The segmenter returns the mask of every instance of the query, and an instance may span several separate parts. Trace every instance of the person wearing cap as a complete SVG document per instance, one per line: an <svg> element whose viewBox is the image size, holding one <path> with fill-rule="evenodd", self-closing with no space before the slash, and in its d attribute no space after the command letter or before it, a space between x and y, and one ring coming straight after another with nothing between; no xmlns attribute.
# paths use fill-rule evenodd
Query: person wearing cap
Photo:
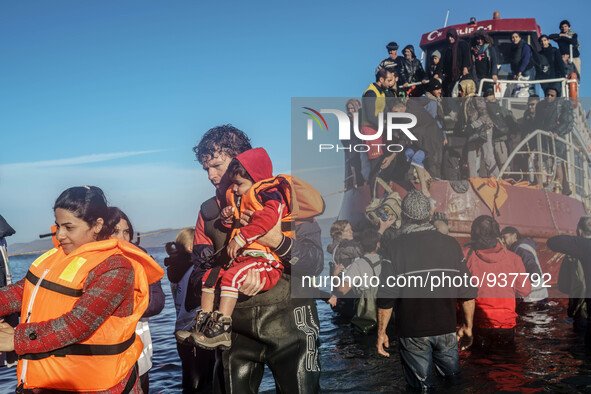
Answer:
<svg viewBox="0 0 591 394"><path fill-rule="evenodd" d="M399 45L395 42L389 42L386 46L389 56L380 62L375 72L376 76L380 70L384 69L384 68L393 73L397 76L400 76L401 68L402 56L398 56L398 52Z"/></svg>
<svg viewBox="0 0 591 394"><path fill-rule="evenodd" d="M427 76L429 79L434 78L438 79L441 82L443 74L443 67L441 61L441 51L435 50L431 55L429 64L427 67Z"/></svg>
<svg viewBox="0 0 591 394"><path fill-rule="evenodd" d="M523 305L532 304L546 305L549 291L543 286L544 282L542 276L542 271L536 250L538 246L533 239L522 236L517 228L510 226L506 226L501 232L504 243L509 250L517 254L522 260L527 273L532 280L532 290L529 295L521 299Z"/></svg>
<svg viewBox="0 0 591 394"><path fill-rule="evenodd" d="M398 337L398 347L404 375L407 382L414 390L426 391L433 388L432 370L436 370L442 377L452 377L460 372L458 348L458 340L462 341L461 350L465 350L471 345L473 317L475 303L476 289L468 285L452 286L439 286L420 288L417 281L413 284L410 280L411 276L424 279L435 276L441 277L443 272L453 279L464 276L469 278L469 272L463 258L460 246L454 238L439 232L429 223L430 209L430 200L419 191L413 190L406 195L402 203L402 217L403 223L400 236L388 242L382 242L383 259L392 263L383 263L379 282L386 285L379 287L377 296L378 320L377 350L379 354L389 358L390 342L385 330L395 309L395 332ZM463 322L456 333L457 309L457 301L460 299ZM393 278L408 278L406 285L399 279L396 287L392 284Z"/></svg>

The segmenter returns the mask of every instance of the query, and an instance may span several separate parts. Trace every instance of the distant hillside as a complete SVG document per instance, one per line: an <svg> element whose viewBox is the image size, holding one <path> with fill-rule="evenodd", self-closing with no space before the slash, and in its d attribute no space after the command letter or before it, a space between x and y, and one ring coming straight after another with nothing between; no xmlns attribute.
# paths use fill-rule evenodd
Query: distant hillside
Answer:
<svg viewBox="0 0 591 394"><path fill-rule="evenodd" d="M168 231L169 229L159 229L142 233L145 234L159 233L160 234L148 235L140 237L140 246L146 248L159 247L163 247L167 242L174 241L178 231ZM36 240L26 243L20 243L10 244L10 238L7 238L9 255L39 251L45 251L52 248L52 242L50 238ZM321 218L316 220L321 228L323 237L329 237L331 224L337 219L335 218Z"/></svg>
<svg viewBox="0 0 591 394"><path fill-rule="evenodd" d="M8 251L9 255L39 251L45 251L50 249L53 247L51 238L48 238L36 240L26 243L20 243L10 244L10 238L7 238L8 244ZM159 233L161 234L149 235L140 238L140 246L145 248L156 247L163 247L168 241L174 241L178 231L167 231L168 229L160 229L147 232L145 234Z"/></svg>

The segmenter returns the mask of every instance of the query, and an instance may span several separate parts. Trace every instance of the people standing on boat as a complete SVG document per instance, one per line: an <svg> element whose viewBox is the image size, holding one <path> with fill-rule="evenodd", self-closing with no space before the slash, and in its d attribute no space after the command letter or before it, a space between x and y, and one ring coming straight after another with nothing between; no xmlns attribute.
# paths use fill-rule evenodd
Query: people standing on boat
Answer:
<svg viewBox="0 0 591 394"><path fill-rule="evenodd" d="M472 57L474 73L472 74L475 76L477 85L482 78L493 79L494 84L489 83L483 84L483 91L493 88L498 79L498 61L497 50L491 37L483 30L477 30L472 39Z"/></svg>
<svg viewBox="0 0 591 394"><path fill-rule="evenodd" d="M168 256L164 260L174 302L176 313L175 331L189 329L194 322L197 306L192 298L193 290L190 286L189 280L194 267L191 261L191 255L193 247L194 228L187 228L180 231L173 242L167 243L165 247ZM177 350L181 363L183 392L189 393L198 392L205 393L212 392L213 374L215 359L215 351L203 349L177 343Z"/></svg>
<svg viewBox="0 0 591 394"><path fill-rule="evenodd" d="M497 345L512 345L514 341L516 320L516 294L523 297L529 296L531 289L531 284L523 263L519 256L505 248L500 242L501 236L499 225L491 216L483 215L474 220L471 227L471 241L463 250L466 262L472 276L485 279L479 285L474 318L474 342L480 347L490 350ZM503 277L508 278L516 274L519 280L502 282ZM487 281L494 277L494 281Z"/></svg>
<svg viewBox="0 0 591 394"><path fill-rule="evenodd" d="M376 81L370 85L365 91L362 97L362 115L361 134L366 135L375 135L379 129L383 131L385 118L384 113L386 109L386 96L385 91L393 85L394 81L394 77L393 73L384 68L379 71L376 75ZM366 142L371 144L367 154L361 154L362 176L370 182L370 190L372 186L371 180L378 171L384 156L384 150L378 145L383 143L383 137Z"/></svg>
<svg viewBox="0 0 591 394"><path fill-rule="evenodd" d="M425 72L423 68L420 60L416 58L414 47L413 45L407 45L403 50L404 57L402 59L400 69L400 78L399 83L402 83L404 90L408 88L410 84L418 82L427 83L427 79L425 77Z"/></svg>
<svg viewBox="0 0 591 394"><path fill-rule="evenodd" d="M494 156L494 150L492 140L493 129L494 125L488 114L487 107L484 98L475 96L476 88L474 81L470 79L465 79L459 83L459 93L462 98L459 118L459 122L467 138L465 149L467 154L469 177L474 178L479 176L478 156L482 156L486 173L484 177L497 177L499 173L499 169Z"/></svg>
<svg viewBox="0 0 591 394"><path fill-rule="evenodd" d="M281 222L277 223L268 233L257 240L261 244L268 246L280 257L285 269L283 276L273 288L266 292L258 294L263 286L258 273L251 269L238 291L248 297L240 298L233 314L232 347L220 354L215 373L214 388L230 392L257 393L265 365L269 366L272 371L278 390L285 391L293 388L312 393L319 391L320 366L318 360L318 317L315 303L311 298L291 297L291 283L298 278L292 275L294 269L290 265L291 261L297 262L298 273L302 275L317 275L323 270L323 257L319 225L313 220L296 221L295 232L299 244L293 249L294 241L281 232ZM234 157L251 148L249 137L240 130L230 125L223 125L208 130L193 150L216 190L216 196L202 203L197 222L192 258L195 268L190 282L198 291L195 297L200 297L201 280L205 271L211 268L216 258L226 250L225 245L229 229L215 224L220 220L221 210L225 204L225 195L230 183L227 168ZM245 225L252 215L245 214L242 218Z"/></svg>
<svg viewBox="0 0 591 394"><path fill-rule="evenodd" d="M433 104L432 100L424 96L412 98L407 101L406 111L416 116L417 120L417 124L413 127L413 133L418 141L412 141L405 151L407 158L416 169L420 180L423 193L428 197L430 197L429 189L430 183L433 177L441 179L441 168L443 153L443 149L445 137L440 125L427 109L427 106ZM420 160L421 155L425 158Z"/></svg>
<svg viewBox="0 0 591 394"><path fill-rule="evenodd" d="M134 245L118 239L110 239L113 229L105 225L108 218L107 202L102 190L94 185L68 188L57 199L53 208L55 216L57 246L42 255L33 262L25 278L16 283L0 289L0 316L21 310L21 322L14 330L5 323L0 323L0 352L15 350L20 357L17 369L18 391L30 392L63 391L115 393L142 393L136 364L144 346L135 331L138 322L148 306L149 286L162 278L164 272L153 259Z"/></svg>
<svg viewBox="0 0 591 394"><path fill-rule="evenodd" d="M575 66L570 60L570 55L568 54L561 54L564 67L565 77L570 79L572 74L575 74L577 80L580 80L580 76L579 72Z"/></svg>
<svg viewBox="0 0 591 394"><path fill-rule="evenodd" d="M142 341L144 348L138 360L138 365L141 388L144 393L149 393L149 371L152 367L152 362L153 348L149 324L149 318L159 314L163 310L165 303L165 296L161 286L161 281L157 281L149 285L149 302L148 307L138 322L136 329L136 333ZM132 225L127 215L117 207L108 207L108 220L105 222L108 227L113 228L112 238L122 239L128 242L132 242L134 233ZM144 252L148 253L144 249L140 247Z"/></svg>
<svg viewBox="0 0 591 394"><path fill-rule="evenodd" d="M567 20L562 20L559 25L560 33L550 35L549 38L557 42L561 55L569 55L572 61L576 68L579 78L581 73L581 65L579 48L578 35L571 28L570 22Z"/></svg>
<svg viewBox="0 0 591 394"><path fill-rule="evenodd" d="M513 32L511 36L512 45L511 48L511 70L513 79L518 80L530 81L535 79L536 72L535 63L533 57L533 49L523 40L518 32ZM530 96L536 93L535 86L534 84L528 84L528 90Z"/></svg>
<svg viewBox="0 0 591 394"><path fill-rule="evenodd" d="M508 161L508 150L507 141L511 132L511 128L516 122L511 111L500 105L497 100L492 89L488 89L484 94L488 114L493 124L493 141L494 155L498 168L500 168ZM511 167L506 167L509 172Z"/></svg>
<svg viewBox="0 0 591 394"><path fill-rule="evenodd" d="M398 337L398 345L403 372L407 383L415 390L427 391L433 388L432 371L436 370L439 375L448 378L457 375L460 371L458 348L458 340L462 351L471 345L473 317L476 293L476 289L468 285L456 287L436 287L428 294L418 287L380 286L377 297L378 319L377 349L379 354L389 358L390 341L386 333L386 328L394 310L395 314L395 332ZM392 263L383 263L379 283L387 283L387 278L429 272L432 276L444 271L452 276L455 271L458 276L470 275L463 258L461 248L455 239L439 232L429 223L430 209L430 201L422 192L415 190L407 194L402 203L402 213L403 225L400 236L387 243L382 242L381 249L383 253L382 258ZM463 319L460 329L456 333L457 311L457 303L461 300Z"/></svg>
<svg viewBox="0 0 591 394"><path fill-rule="evenodd" d="M460 78L469 74L471 64L470 57L470 49L468 43L463 40L459 39L457 31L454 28L450 28L446 33L446 37L448 41L448 46L444 52L441 60L443 69L443 94L447 97L451 97L454 86L460 79Z"/></svg>
<svg viewBox="0 0 591 394"><path fill-rule="evenodd" d="M547 62L547 70L541 70L542 72L538 71L537 79L547 79L562 78L565 76L564 63L558 49L552 46L547 35L540 36L539 41L542 47L539 54L545 58ZM548 87L554 87L558 90L561 83L555 82L548 84L542 84L542 91L545 92Z"/></svg>
<svg viewBox="0 0 591 394"><path fill-rule="evenodd" d="M546 90L546 98L537 105L536 114L536 122L542 130L552 133L554 138L558 137L565 139L574 127L574 112L571 102L566 98L558 98L558 92L555 88L551 87ZM555 192L570 195L571 191L569 181L565 176L566 172L564 160L566 159L566 144L556 139L554 140L555 152L550 144L550 153L556 155L556 167Z"/></svg>
<svg viewBox="0 0 591 394"><path fill-rule="evenodd" d="M426 73L429 80L434 78L442 82L443 78L443 65L441 61L441 52L437 50L434 50L431 55L430 61L427 67Z"/></svg>
<svg viewBox="0 0 591 394"><path fill-rule="evenodd" d="M400 71L401 64L403 57L398 55L398 51L399 47L396 42L389 42L386 46L388 53L388 57L381 61L376 69L375 74L376 72L376 76L380 70L385 69L393 73L396 73L399 77L401 69Z"/></svg>
<svg viewBox="0 0 591 394"><path fill-rule="evenodd" d="M546 305L548 297L548 290L543 286L545 281L542 277L543 274L536 250L538 246L536 242L530 238L524 237L520 234L519 230L511 226L506 226L501 232L504 243L510 251L514 252L522 259L524 266L532 284L531 293L520 300L525 304ZM519 304L517 309L520 309Z"/></svg>
<svg viewBox="0 0 591 394"><path fill-rule="evenodd" d="M351 147L361 143L361 141L354 132L349 140L340 140L344 148L345 158L345 188L350 189L356 187L362 187L366 181L361 173L361 153L351 149ZM346 104L346 112L349 119L350 120L351 130L354 130L354 114L357 113L357 122L361 122L361 104L359 100L355 99L349 99Z"/></svg>
<svg viewBox="0 0 591 394"><path fill-rule="evenodd" d="M539 95L535 94L528 98L527 105L527 109L525 110L522 118L518 120L518 125L520 129L520 133L511 134L509 139L510 145L509 150L513 151L518 145L524 139L531 133L540 128L539 123L540 117L536 117L536 109L540 101ZM535 171L539 164L532 152L527 156L523 155L516 155L513 160L514 168L519 170L530 184L537 184L539 175L533 173L541 170ZM538 150L537 138L527 140L526 145L527 151L534 152ZM542 139L542 144L547 146L548 142Z"/></svg>

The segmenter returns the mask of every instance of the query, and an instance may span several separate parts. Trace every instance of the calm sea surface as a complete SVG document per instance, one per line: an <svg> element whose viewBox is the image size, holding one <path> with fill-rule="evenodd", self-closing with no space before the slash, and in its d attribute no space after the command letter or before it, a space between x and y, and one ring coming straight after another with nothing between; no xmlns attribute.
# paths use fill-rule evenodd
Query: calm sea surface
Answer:
<svg viewBox="0 0 591 394"><path fill-rule="evenodd" d="M564 301L554 303L549 311L530 313L520 318L517 328L517 343L514 351L492 351L485 353L467 352L461 353L462 380L458 385L448 389L440 384L439 389L444 392L491 392L495 391L516 392L570 392L591 391L591 352L585 350L583 338L574 334L566 317ZM398 392L406 389L397 351L388 359L379 356L375 348L375 335L361 338L354 336L346 322L339 321L323 301L317 302L321 326L321 386L324 393L357 393ZM170 393L181 392L181 369L173 335L175 314L169 283L165 275L162 281L162 287L166 295L166 306L161 314L150 319L150 325L154 346L153 368L150 372L150 388L153 393ZM23 277L36 255L11 257L10 263L14 278L18 280ZM0 368L0 393L12 393L16 385L16 369ZM259 392L266 393L275 392L271 373L267 369ZM147 250L162 266L166 254L163 248L153 248Z"/></svg>

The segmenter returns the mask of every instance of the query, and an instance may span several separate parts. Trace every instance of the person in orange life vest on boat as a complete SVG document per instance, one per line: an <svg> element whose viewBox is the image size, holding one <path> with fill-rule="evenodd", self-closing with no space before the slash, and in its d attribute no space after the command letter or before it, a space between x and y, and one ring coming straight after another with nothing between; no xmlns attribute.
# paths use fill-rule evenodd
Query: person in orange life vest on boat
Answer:
<svg viewBox="0 0 591 394"><path fill-rule="evenodd" d="M0 289L0 316L21 310L21 323L14 329L0 323L0 351L15 351L20 357L17 369L18 390L35 393L47 390L83 392L120 393L141 393L136 363L143 349L142 341L135 333L136 325L148 306L149 284L162 279L163 271L153 259L134 245L118 239L109 239L114 230L105 225L108 213L106 199L101 189L93 186L71 187L59 196L54 205L57 246L40 256L31 266L25 278L14 284Z"/></svg>
<svg viewBox="0 0 591 394"><path fill-rule="evenodd" d="M229 165L227 171L232 183L227 193L227 206L222 209L221 215L225 226L231 228L238 222L245 209L257 208L252 216L251 222L245 226L234 230L227 247L228 256L232 261L217 271L215 267L207 271L203 277L202 296L202 309L198 312L195 332L181 331L176 333L177 339L183 341L188 339L200 347L225 349L231 347L231 318L238 296L238 289L246 278L247 270L254 269L258 271L262 281L265 280L265 285L261 290L265 291L275 286L284 269L277 256L272 253L269 248L256 243L256 239L265 234L274 227L279 219L285 217L290 213L287 207L292 202L286 197L285 188L289 188L287 181L281 182L282 177L272 178L272 162L264 148L254 148L237 155ZM218 311L214 312L215 289L218 285L221 289L221 297ZM211 275L217 275L215 282L207 280Z"/></svg>
<svg viewBox="0 0 591 394"><path fill-rule="evenodd" d="M158 281L149 285L149 303L147 308L137 325L136 329L136 333L141 339L144 346L142 353L138 360L139 377L142 389L144 393L149 393L149 377L148 372L152 367L152 362L153 348L149 325L149 318L158 314L163 310L165 303L165 296L161 286L161 282ZM113 228L112 238L117 238L122 239L128 242L132 241L134 232L132 224L126 214L117 207L109 207L107 225L109 228ZM147 251L140 247L145 252Z"/></svg>

